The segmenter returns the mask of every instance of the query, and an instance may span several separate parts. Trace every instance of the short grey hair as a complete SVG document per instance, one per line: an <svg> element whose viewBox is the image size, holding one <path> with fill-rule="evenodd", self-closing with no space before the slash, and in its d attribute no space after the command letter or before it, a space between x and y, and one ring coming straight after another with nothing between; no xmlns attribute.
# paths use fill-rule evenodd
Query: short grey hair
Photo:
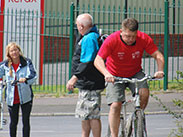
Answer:
<svg viewBox="0 0 183 137"><path fill-rule="evenodd" d="M80 14L77 18L76 21L83 25L84 26L92 26L93 24L93 18L90 14L86 13L82 13L84 14Z"/></svg>
<svg viewBox="0 0 183 137"><path fill-rule="evenodd" d="M136 19L132 18L128 18L122 21L122 30L128 29L133 32L138 30L138 21Z"/></svg>

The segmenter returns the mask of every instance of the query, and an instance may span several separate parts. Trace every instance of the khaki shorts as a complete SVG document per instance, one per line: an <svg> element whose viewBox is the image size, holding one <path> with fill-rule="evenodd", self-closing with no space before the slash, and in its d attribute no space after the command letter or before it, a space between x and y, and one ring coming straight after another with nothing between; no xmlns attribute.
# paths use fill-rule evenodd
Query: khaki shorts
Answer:
<svg viewBox="0 0 183 137"><path fill-rule="evenodd" d="M118 83L116 84L108 83L106 90L106 97L108 105L109 105L114 102L121 102L125 101L125 90L127 87L131 90L133 97L135 94L135 84L131 83L122 83L124 84ZM133 76L130 78L138 78L140 79L144 77L146 75L141 71L137 73ZM138 84L138 89L143 88L148 88L148 86L147 82L142 82Z"/></svg>
<svg viewBox="0 0 183 137"><path fill-rule="evenodd" d="M100 119L101 100L101 92L104 90L91 90L93 91L87 90L83 90L79 89L79 94L77 103L75 113L75 117L77 118L81 118L83 120L96 119Z"/></svg>

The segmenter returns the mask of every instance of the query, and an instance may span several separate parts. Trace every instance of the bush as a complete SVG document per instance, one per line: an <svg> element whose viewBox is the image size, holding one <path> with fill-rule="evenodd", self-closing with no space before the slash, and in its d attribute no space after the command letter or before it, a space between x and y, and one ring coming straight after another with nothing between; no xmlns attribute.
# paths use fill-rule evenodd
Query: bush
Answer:
<svg viewBox="0 0 183 137"><path fill-rule="evenodd" d="M183 101L179 99L173 99L172 101L176 108L177 106L180 111L178 112L174 112L171 110L165 105L163 103L158 97L152 94L151 95L152 97L159 102L160 106L162 106L165 111L166 111L173 116L173 118L177 119L175 120L176 124L176 127L170 131L170 133L168 137L183 137L183 118L182 114L183 106ZM177 74L180 75L181 78L183 78L183 72L177 71ZM176 79L179 84L179 85L182 89L183 87L182 81L181 83L178 79Z"/></svg>
<svg viewBox="0 0 183 137"><path fill-rule="evenodd" d="M183 137L183 118L181 114L181 111L179 115L176 115L175 119L176 117L176 122L175 120L176 124L176 128L171 130L170 135L169 133L169 137ZM174 105L178 107L182 110L183 108L183 101L181 100L175 100L177 99L173 100Z"/></svg>

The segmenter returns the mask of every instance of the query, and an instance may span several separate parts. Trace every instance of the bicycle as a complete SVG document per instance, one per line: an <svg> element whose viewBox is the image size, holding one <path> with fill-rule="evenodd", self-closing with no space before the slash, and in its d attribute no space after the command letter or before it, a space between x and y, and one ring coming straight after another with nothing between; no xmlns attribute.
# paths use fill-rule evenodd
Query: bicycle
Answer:
<svg viewBox="0 0 183 137"><path fill-rule="evenodd" d="M134 78L130 79L128 78L114 77L115 79L115 83L134 83L135 85L135 95L132 100L129 100L122 103L122 110L120 116L120 126L119 130L120 136L118 137L147 137L146 124L145 120L145 116L144 112L140 107L140 98L138 90L138 83L140 82L144 82L148 80L150 81L155 79L156 78L149 75L145 75L145 77L141 79ZM128 114L127 115L126 107L129 103L133 103L134 110L132 113ZM110 127L108 124L108 131L106 137L111 137L111 134Z"/></svg>
<svg viewBox="0 0 183 137"><path fill-rule="evenodd" d="M3 128L3 125L6 125L7 121L8 120L4 119L3 110L4 112L3 99L3 91L6 86L6 84L9 82L5 82L1 80L0 83L0 130L4 129ZM20 81L17 80L12 81L11 82L10 81L11 85L15 85Z"/></svg>
<svg viewBox="0 0 183 137"><path fill-rule="evenodd" d="M3 125L7 124L6 123L6 119L4 119L3 114L3 108L4 110L3 105L3 90L5 85L4 84L2 80L0 82L0 130L2 130L3 129Z"/></svg>

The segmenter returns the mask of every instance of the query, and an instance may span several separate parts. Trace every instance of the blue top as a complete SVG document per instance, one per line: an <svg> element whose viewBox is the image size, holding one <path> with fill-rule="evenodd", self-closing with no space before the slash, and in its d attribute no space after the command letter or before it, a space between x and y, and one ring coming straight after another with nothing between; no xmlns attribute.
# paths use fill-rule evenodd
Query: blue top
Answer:
<svg viewBox="0 0 183 137"><path fill-rule="evenodd" d="M96 27L93 27L91 30L92 32L85 35L84 36L82 39L81 44L81 51L80 62L84 63L92 61L94 61L95 58L99 49L98 42L97 40L99 36L98 32Z"/></svg>
<svg viewBox="0 0 183 137"><path fill-rule="evenodd" d="M76 39L76 43L75 50L72 61L72 75L75 75L78 79L78 80L75 86L80 89L91 90L95 90L104 89L105 87L105 83L104 76L95 68L94 64L94 60L96 56L99 49L98 41L99 35L99 34L95 25L87 31L83 36L81 35Z"/></svg>
<svg viewBox="0 0 183 137"><path fill-rule="evenodd" d="M25 83L19 83L17 84L18 88L18 92L20 101L20 104L23 104L28 102L32 100L33 96L33 94L31 86L36 80L37 79L37 75L31 60L20 56L20 61L19 68L18 66L16 73L11 65L13 74L14 75L10 76L9 73L10 70L8 66L8 62L7 60L0 63L0 77L1 79L4 75L7 84L6 91L6 99L7 105L12 106L13 106L14 98L14 96L15 86L10 83L15 80L15 76L17 80L18 79L22 77L27 79Z"/></svg>

